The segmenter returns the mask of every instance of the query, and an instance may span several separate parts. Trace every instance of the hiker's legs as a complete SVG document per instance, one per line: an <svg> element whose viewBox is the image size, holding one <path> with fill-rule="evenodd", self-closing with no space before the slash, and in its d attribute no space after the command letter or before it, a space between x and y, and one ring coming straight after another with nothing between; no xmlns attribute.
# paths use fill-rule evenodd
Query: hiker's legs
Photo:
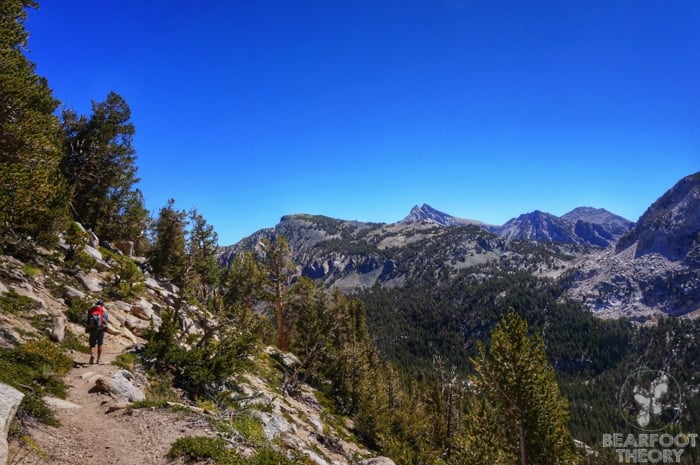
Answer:
<svg viewBox="0 0 700 465"><path fill-rule="evenodd" d="M98 341L97 333L96 331L92 331L89 336L90 356L89 363L92 364L94 363L96 352L96 348ZM98 354L98 358L99 360L99 356Z"/></svg>
<svg viewBox="0 0 700 465"><path fill-rule="evenodd" d="M102 353L102 349L104 340L104 331L97 331L96 343L97 351L97 358L96 360L99 365L101 357Z"/></svg>

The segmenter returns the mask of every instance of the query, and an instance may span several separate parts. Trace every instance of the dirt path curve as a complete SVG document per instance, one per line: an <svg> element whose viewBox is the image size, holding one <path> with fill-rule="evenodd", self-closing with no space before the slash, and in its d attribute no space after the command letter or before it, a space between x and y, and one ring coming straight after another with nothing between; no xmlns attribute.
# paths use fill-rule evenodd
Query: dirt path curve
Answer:
<svg viewBox="0 0 700 465"><path fill-rule="evenodd" d="M54 465L171 465L183 463L179 461L170 461L165 457L171 445L178 437L211 434L204 422L194 416L162 409L111 410L116 405L109 395L89 392L97 376L110 377L121 368L110 364L124 348L110 338L106 338L101 364L89 365L87 354L75 354L76 365L66 378L69 389L65 402L57 401L52 407L61 426L57 428L41 425L32 426L31 436L49 456L43 463ZM28 456L20 461L8 462L13 465L37 463L37 456Z"/></svg>

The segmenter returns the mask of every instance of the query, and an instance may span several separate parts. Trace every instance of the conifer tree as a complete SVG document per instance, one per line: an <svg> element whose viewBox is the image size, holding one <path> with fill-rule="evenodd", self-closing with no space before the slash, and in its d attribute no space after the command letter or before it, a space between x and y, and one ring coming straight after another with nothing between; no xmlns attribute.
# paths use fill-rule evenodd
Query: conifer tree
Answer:
<svg viewBox="0 0 700 465"><path fill-rule="evenodd" d="M227 307L248 309L252 311L255 306L262 297L262 290L264 286L265 278L253 252L242 252L235 255L229 266L224 272L222 278L223 285L222 288L223 298Z"/></svg>
<svg viewBox="0 0 700 465"><path fill-rule="evenodd" d="M28 34L24 26L27 15L26 8L37 8L38 4L31 0L3 0L0 4L0 245L6 251L30 251L34 242L51 246L56 240L56 233L67 224L67 214L64 185L59 169L61 156L60 125L53 113L59 103L53 97L46 80L35 74L35 65L24 56Z"/></svg>
<svg viewBox="0 0 700 465"><path fill-rule="evenodd" d="M217 262L218 250L218 236L214 229L194 207L188 214L190 229L186 244L187 258L186 273L188 284L192 288L194 295L200 302L205 303L214 299L220 282L220 269Z"/></svg>
<svg viewBox="0 0 700 465"><path fill-rule="evenodd" d="M560 392L553 369L547 360L542 337L528 337L528 324L512 310L501 321L492 332L488 351L480 345L478 357L474 360L475 372L472 381L477 398L467 422L466 455L470 458L467 463L492 463L528 465L559 465L576 463L572 438L567 428L569 416L567 402ZM495 455L484 456L486 452Z"/></svg>
<svg viewBox="0 0 700 465"><path fill-rule="evenodd" d="M71 208L76 220L105 239L134 239L144 230L144 222L147 215L140 192L133 187L138 181L136 174L136 152L132 144L135 128L131 120L131 111L125 99L111 91L103 102L92 102L92 113L89 117L77 115L73 110L63 110L63 125L65 136L65 154L63 162L63 173L69 184Z"/></svg>
<svg viewBox="0 0 700 465"><path fill-rule="evenodd" d="M169 199L167 205L160 210L159 215L155 223L154 237L154 243L149 262L154 272L158 275L170 278L176 285L182 285L184 281L183 277L186 254L186 215L185 211L179 211L174 208L175 200Z"/></svg>
<svg viewBox="0 0 700 465"><path fill-rule="evenodd" d="M262 242L263 257L262 261L263 271L268 277L264 292L263 299L270 303L273 307L274 316L277 330L277 345L280 350L287 350L287 334L290 324L292 308L288 304L288 297L296 272L295 266L291 257L291 252L287 239L283 236L277 236L272 240L265 238Z"/></svg>

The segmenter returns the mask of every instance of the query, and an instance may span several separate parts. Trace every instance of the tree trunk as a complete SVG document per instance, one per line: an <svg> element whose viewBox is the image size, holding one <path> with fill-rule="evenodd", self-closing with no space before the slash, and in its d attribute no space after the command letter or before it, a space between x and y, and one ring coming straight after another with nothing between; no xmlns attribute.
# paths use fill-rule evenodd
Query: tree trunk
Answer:
<svg viewBox="0 0 700 465"><path fill-rule="evenodd" d="M528 461L527 460L527 449L525 439L525 430L524 421L522 418L519 425L520 454L520 461L521 465L527 465Z"/></svg>
<svg viewBox="0 0 700 465"><path fill-rule="evenodd" d="M277 329L278 337L278 348L283 351L287 350L286 349L286 334L283 315L282 288L280 280L276 284L276 295L277 293L276 310Z"/></svg>

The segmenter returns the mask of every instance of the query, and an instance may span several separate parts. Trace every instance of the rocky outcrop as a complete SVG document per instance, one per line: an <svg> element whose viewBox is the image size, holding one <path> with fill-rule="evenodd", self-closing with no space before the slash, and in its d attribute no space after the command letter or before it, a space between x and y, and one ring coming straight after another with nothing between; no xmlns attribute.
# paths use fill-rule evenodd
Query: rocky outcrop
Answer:
<svg viewBox="0 0 700 465"><path fill-rule="evenodd" d="M672 261L685 260L690 255L693 261L698 254L697 250L700 246L700 172L684 178L668 191L648 208L631 231L618 242L616 249L619 252L635 245L635 256L639 257L651 253L657 253Z"/></svg>
<svg viewBox="0 0 700 465"><path fill-rule="evenodd" d="M8 448L7 437L10 425L19 406L24 396L23 394L10 386L0 383L0 465L4 465L7 461L8 457Z"/></svg>

